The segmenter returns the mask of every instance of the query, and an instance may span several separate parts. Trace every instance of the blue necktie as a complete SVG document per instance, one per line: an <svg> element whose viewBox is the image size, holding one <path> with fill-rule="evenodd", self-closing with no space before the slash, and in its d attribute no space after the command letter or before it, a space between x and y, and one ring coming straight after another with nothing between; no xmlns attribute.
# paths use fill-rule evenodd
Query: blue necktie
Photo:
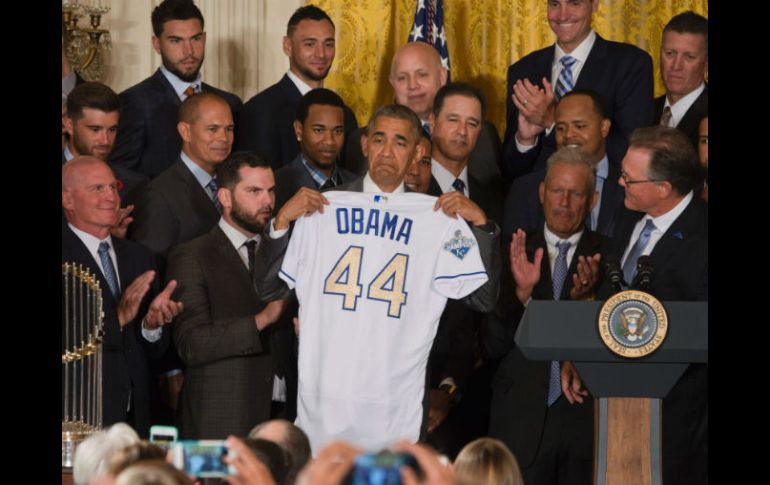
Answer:
<svg viewBox="0 0 770 485"><path fill-rule="evenodd" d="M557 102L567 93L574 89L574 83L572 71L572 67L578 60L568 55L564 55L560 60L560 62L563 66L558 77L555 88L555 93Z"/></svg>
<svg viewBox="0 0 770 485"><path fill-rule="evenodd" d="M98 252L102 264L103 274L112 294L116 301L118 301L120 296L120 289L116 272L111 258L109 253L110 247L107 242L101 242L98 248Z"/></svg>
<svg viewBox="0 0 770 485"><path fill-rule="evenodd" d="M568 273L567 258L567 254L571 244L569 241L559 241L556 245L559 252L555 261L552 281L553 285L553 300L560 300L562 290ZM560 364L559 361L551 361L547 405L550 406L558 399L561 394Z"/></svg>
<svg viewBox="0 0 770 485"><path fill-rule="evenodd" d="M218 186L215 178L212 178L206 186L210 193L210 195L217 210L222 215L222 207L220 202L218 199L217 194Z"/></svg>
<svg viewBox="0 0 770 485"><path fill-rule="evenodd" d="M457 191L463 194L465 193L465 184L461 179L457 178L452 184L452 187Z"/></svg>
<svg viewBox="0 0 770 485"><path fill-rule="evenodd" d="M430 126L428 122L424 122L422 126L424 131L427 135L430 140L431 136Z"/></svg>
<svg viewBox="0 0 770 485"><path fill-rule="evenodd" d="M647 219L643 229L637 241L629 253L624 265L623 266L623 272L626 283L630 286L636 273L637 259L641 256L649 241L651 234L656 228L651 219Z"/></svg>

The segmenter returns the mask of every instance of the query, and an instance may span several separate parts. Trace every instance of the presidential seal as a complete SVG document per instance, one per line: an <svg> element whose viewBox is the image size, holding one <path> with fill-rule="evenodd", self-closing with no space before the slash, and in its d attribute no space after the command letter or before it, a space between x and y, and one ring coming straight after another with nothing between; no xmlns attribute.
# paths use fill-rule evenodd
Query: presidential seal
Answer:
<svg viewBox="0 0 770 485"><path fill-rule="evenodd" d="M633 358L645 357L658 349L665 339L668 328L668 321L665 309L660 301L648 293L635 290L628 290L617 293L605 302L600 311L598 325L600 337L607 347L614 353L622 357Z"/></svg>

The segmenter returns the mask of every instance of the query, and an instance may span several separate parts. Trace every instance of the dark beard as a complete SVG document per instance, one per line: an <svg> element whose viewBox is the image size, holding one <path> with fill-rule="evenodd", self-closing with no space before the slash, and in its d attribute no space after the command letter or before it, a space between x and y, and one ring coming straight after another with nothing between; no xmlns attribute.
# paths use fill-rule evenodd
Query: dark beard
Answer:
<svg viewBox="0 0 770 485"><path fill-rule="evenodd" d="M297 70L298 69L302 75L314 81L324 81L327 76L331 66L331 64L323 74L319 76L314 72L301 66L297 66Z"/></svg>
<svg viewBox="0 0 770 485"><path fill-rule="evenodd" d="M191 74L187 75L182 72L178 70L173 66L168 63L166 58L162 54L162 62L164 67L170 72L176 76L182 81L190 83L196 80L203 62L203 57L197 69Z"/></svg>
<svg viewBox="0 0 770 485"><path fill-rule="evenodd" d="M259 222L255 217L253 218L247 214L245 214L237 203L233 202L231 213L231 217L238 226L252 234L262 234L265 224Z"/></svg>

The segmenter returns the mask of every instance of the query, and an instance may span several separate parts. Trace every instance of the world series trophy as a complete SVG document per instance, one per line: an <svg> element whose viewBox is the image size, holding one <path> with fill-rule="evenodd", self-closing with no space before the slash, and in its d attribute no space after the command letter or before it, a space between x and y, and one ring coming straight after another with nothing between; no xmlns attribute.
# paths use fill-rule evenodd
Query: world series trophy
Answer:
<svg viewBox="0 0 770 485"><path fill-rule="evenodd" d="M102 294L98 279L80 264L64 263L62 267L62 322L63 326L62 377L62 468L72 468L76 446L92 433L102 428L102 347L103 329Z"/></svg>

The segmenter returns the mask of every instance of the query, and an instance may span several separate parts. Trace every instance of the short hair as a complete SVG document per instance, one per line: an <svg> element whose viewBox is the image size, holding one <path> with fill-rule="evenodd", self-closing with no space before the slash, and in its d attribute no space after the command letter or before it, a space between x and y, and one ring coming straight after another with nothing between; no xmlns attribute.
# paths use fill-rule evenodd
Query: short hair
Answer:
<svg viewBox="0 0 770 485"><path fill-rule="evenodd" d="M692 143L684 133L675 128L657 125L635 129L632 133L629 144L629 150L633 148L644 149L650 152L650 161L647 177L652 180L668 181L679 195L685 195L695 187L699 164L698 158Z"/></svg>
<svg viewBox="0 0 770 485"><path fill-rule="evenodd" d="M231 112L232 117L232 110L226 100L217 94L209 91L204 91L202 92L193 94L185 99L180 105L178 113L178 121L192 124L196 121L199 115L199 106L206 100L219 102L225 105Z"/></svg>
<svg viewBox="0 0 770 485"><path fill-rule="evenodd" d="M477 99L479 101L481 108L481 116L483 120L486 109L486 103L483 93L476 87L464 82L449 82L440 88L436 94L433 104L433 115L438 116L443 106L445 98L454 95L458 95Z"/></svg>
<svg viewBox="0 0 770 485"><path fill-rule="evenodd" d="M271 424L279 424L283 426L284 432L282 439L276 443L283 448L289 456L290 460L290 465L286 477L286 484L293 484L299 472L309 461L311 457L311 448L309 440L307 436L303 430L291 422L284 420L277 419L261 423L253 428L249 434L249 438L258 438L262 429Z"/></svg>
<svg viewBox="0 0 770 485"><path fill-rule="evenodd" d="M577 148L567 146L561 148L553 153L547 160L547 167L544 181L547 180L550 173L554 166L561 164L575 166L581 166L585 168L589 175L586 189L589 194L595 190L596 176L596 163L586 154Z"/></svg>
<svg viewBox="0 0 770 485"><path fill-rule="evenodd" d="M385 117L409 121L412 126L412 133L417 144L421 136L422 124L418 116L409 107L396 104L390 104L378 108L371 117L367 125L367 136L370 133L377 119L381 117Z"/></svg>
<svg viewBox="0 0 770 485"><path fill-rule="evenodd" d="M119 112L121 108L121 103L117 94L110 87L98 82L85 82L75 87L68 96L66 102L67 116L74 121L76 121L83 117L83 109L88 108L98 110L106 113L115 112Z"/></svg>
<svg viewBox="0 0 770 485"><path fill-rule="evenodd" d="M561 97L559 103L566 98L573 96L581 95L589 97L592 101L592 105L596 113L602 118L608 118L606 111L606 105L603 98L599 93L592 89L574 89Z"/></svg>
<svg viewBox="0 0 770 485"><path fill-rule="evenodd" d="M310 106L315 105L325 105L337 107L343 110L343 123L344 121L344 103L342 99L338 94L331 90L326 88L316 88L306 93L301 99L297 111L296 119L304 124L309 112Z"/></svg>
<svg viewBox="0 0 770 485"><path fill-rule="evenodd" d="M251 451L255 455L256 459L262 463L270 470L273 480L277 484L281 484L286 483L286 479L287 473L291 464L291 459L288 453L279 445L269 440L258 438L246 438L242 441Z"/></svg>
<svg viewBox="0 0 770 485"><path fill-rule="evenodd" d="M326 20L332 25L333 30L336 30L334 23L325 11L314 5L308 5L297 8L288 21L286 35L290 37L296 29L297 25L303 20L313 20L317 21Z"/></svg>
<svg viewBox="0 0 770 485"><path fill-rule="evenodd" d="M704 36L706 54L708 51L708 19L690 10L689 10L672 17L663 29L663 35L667 32L688 33Z"/></svg>
<svg viewBox="0 0 770 485"><path fill-rule="evenodd" d="M117 476L115 480L115 485L192 485L194 482L181 470L179 470L172 465L162 460L149 460L136 463L128 467Z"/></svg>
<svg viewBox="0 0 770 485"><path fill-rule="evenodd" d="M204 26L204 19L200 10L191 0L164 0L152 11L151 18L153 32L156 37L160 37L163 31L163 26L166 22L174 20L180 20L199 19L202 30Z"/></svg>
<svg viewBox="0 0 770 485"><path fill-rule="evenodd" d="M96 478L108 472L109 461L114 453L128 446L138 443L140 439L135 430L125 423L117 423L105 430L96 431L78 445L75 452L73 470L74 482L79 485L86 485Z"/></svg>
<svg viewBox="0 0 770 485"><path fill-rule="evenodd" d="M232 191L241 179L239 171L241 167L246 166L253 168L272 168L267 160L261 155L252 151L238 151L232 153L221 163L216 166L216 178L218 187L224 187Z"/></svg>
<svg viewBox="0 0 770 485"><path fill-rule="evenodd" d="M496 439L490 438L481 438L467 444L459 453L454 463L455 478L457 485L523 485L524 483L517 460L504 443Z"/></svg>

